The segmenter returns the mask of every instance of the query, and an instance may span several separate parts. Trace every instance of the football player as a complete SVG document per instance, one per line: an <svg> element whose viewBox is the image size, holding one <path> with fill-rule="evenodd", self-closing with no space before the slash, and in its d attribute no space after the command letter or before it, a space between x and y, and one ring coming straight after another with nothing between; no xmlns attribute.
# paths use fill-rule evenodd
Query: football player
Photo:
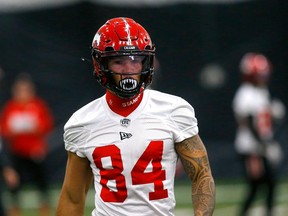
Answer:
<svg viewBox="0 0 288 216"><path fill-rule="evenodd" d="M264 184L267 188L266 199L266 215L271 216L273 207L276 182L275 168L281 162L281 152L280 145L275 141L273 125L275 118L280 118L283 112L283 108L277 108L277 112L273 112L274 106L268 88L268 84L272 70L272 65L267 57L260 53L249 52L243 56L240 62L240 69L243 81L237 90L233 100L233 108L237 122L238 127L235 142L235 146L238 153L241 157L246 174L247 181L249 186L249 190L244 201L239 215L243 216L246 215L256 197L256 192L260 189L260 185ZM278 107L281 106L278 102Z"/></svg>
<svg viewBox="0 0 288 216"><path fill-rule="evenodd" d="M175 202L174 189L174 176L178 157L182 161L184 168L192 182L192 187L191 191L195 215L212 215L215 203L215 187L206 150L198 133L197 121L194 110L191 105L182 98L145 88L151 83L154 69L155 48L148 33L140 24L129 18L118 17L108 20L96 33L93 40L91 49L95 77L98 82L107 89L106 94L84 106L73 114L64 127L64 134L65 148L68 152L68 158L65 177L57 209L57 216L76 216L83 215L86 195L91 183L94 182L95 196L95 207L92 213L93 216L146 215L174 215Z"/></svg>

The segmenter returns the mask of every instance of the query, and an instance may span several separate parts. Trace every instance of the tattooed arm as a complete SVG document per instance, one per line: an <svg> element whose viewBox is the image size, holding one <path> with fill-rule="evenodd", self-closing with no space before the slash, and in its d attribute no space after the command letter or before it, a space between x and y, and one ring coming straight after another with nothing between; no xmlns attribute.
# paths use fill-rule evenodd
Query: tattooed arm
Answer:
<svg viewBox="0 0 288 216"><path fill-rule="evenodd" d="M211 173L207 152L203 143L198 134L194 136L174 145L180 158L185 171L188 175L192 182L192 199L194 210L195 216L210 216L213 214L215 203L215 185L213 177Z"/></svg>

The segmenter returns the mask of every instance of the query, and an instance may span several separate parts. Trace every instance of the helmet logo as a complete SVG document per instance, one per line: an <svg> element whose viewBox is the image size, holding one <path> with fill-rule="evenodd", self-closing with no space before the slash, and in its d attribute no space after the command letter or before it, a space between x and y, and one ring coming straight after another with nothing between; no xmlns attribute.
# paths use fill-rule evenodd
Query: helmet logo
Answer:
<svg viewBox="0 0 288 216"><path fill-rule="evenodd" d="M101 35L98 33L96 33L94 37L93 41L96 42L96 46L99 46L100 42Z"/></svg>
<svg viewBox="0 0 288 216"><path fill-rule="evenodd" d="M132 78L126 78L119 81L119 86L124 90L128 90L128 91L136 89L138 84L137 80L136 80Z"/></svg>

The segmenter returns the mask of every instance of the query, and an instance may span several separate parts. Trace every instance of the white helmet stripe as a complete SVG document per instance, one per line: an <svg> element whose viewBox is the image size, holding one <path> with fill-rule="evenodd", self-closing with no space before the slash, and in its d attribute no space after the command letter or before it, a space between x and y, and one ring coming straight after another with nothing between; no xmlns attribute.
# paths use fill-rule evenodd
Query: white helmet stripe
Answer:
<svg viewBox="0 0 288 216"><path fill-rule="evenodd" d="M132 45L132 43L130 33L130 26L125 18L122 18L125 24L125 31L127 32L128 44L128 45Z"/></svg>

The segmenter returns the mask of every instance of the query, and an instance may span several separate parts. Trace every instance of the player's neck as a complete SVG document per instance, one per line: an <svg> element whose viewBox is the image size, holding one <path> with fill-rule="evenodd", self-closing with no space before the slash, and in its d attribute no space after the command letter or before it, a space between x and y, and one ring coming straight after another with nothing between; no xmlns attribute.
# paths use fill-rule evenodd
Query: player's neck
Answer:
<svg viewBox="0 0 288 216"><path fill-rule="evenodd" d="M106 100L108 105L112 111L122 116L126 117L136 109L139 105L142 100L143 96L143 91L139 94L132 98L128 99L126 99L120 98L109 91L106 91Z"/></svg>

